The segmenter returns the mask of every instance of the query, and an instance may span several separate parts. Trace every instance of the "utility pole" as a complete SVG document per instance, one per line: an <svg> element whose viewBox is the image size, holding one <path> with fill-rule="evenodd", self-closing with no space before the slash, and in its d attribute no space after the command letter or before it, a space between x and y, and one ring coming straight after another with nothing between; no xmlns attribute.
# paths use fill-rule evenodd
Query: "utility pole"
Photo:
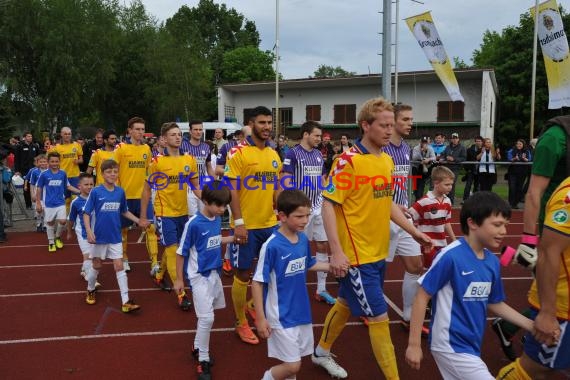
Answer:
<svg viewBox="0 0 570 380"><path fill-rule="evenodd" d="M391 101L391 69L392 63L391 59L392 23L392 0L383 0L383 15L382 48L382 64L381 83L382 95L386 100Z"/></svg>
<svg viewBox="0 0 570 380"><path fill-rule="evenodd" d="M276 18L275 41L275 102L274 128L276 132L276 138L281 132L280 120L279 99L279 0L276 0Z"/></svg>

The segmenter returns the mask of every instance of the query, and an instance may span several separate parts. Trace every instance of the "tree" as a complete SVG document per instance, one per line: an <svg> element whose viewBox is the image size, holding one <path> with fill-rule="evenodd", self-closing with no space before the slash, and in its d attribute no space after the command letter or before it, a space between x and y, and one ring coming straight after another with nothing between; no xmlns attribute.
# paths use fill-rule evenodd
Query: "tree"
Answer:
<svg viewBox="0 0 570 380"><path fill-rule="evenodd" d="M314 73L314 78L329 78L344 77L348 77L356 75L356 73L347 71L342 68L343 67L337 66L335 67L327 65L320 65Z"/></svg>
<svg viewBox="0 0 570 380"><path fill-rule="evenodd" d="M466 64L462 58L455 56L453 58L454 68L457 69L468 69L469 67L470 66Z"/></svg>
<svg viewBox="0 0 570 380"><path fill-rule="evenodd" d="M233 50L229 51L224 54L221 69L221 83L247 82L269 80L275 78L275 72L272 66L274 58L273 54L268 51L264 52L253 46L246 46L237 48Z"/></svg>

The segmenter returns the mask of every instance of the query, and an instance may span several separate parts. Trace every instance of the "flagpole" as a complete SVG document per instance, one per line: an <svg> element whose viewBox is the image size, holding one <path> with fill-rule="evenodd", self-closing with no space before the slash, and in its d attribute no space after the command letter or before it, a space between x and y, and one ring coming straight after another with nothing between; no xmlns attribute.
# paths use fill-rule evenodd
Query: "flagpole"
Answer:
<svg viewBox="0 0 570 380"><path fill-rule="evenodd" d="M278 139L278 135L281 134L280 118L279 103L279 0L276 0L276 18L275 41L275 102L275 115L274 126L276 133Z"/></svg>
<svg viewBox="0 0 570 380"><path fill-rule="evenodd" d="M535 101L536 79L536 72L537 50L538 31L539 9L539 0L535 0L534 35L533 48L532 71L531 94L531 103L530 126L530 134L529 141L534 138L535 109Z"/></svg>

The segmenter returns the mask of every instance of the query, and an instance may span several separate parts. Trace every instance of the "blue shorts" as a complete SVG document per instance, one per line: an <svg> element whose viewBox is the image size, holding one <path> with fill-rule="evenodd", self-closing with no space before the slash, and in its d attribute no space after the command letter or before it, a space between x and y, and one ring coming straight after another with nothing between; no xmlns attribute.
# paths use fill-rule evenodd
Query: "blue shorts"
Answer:
<svg viewBox="0 0 570 380"><path fill-rule="evenodd" d="M127 206L129 211L136 216L140 218L141 206L141 199L127 199ZM147 209L147 219L152 222L154 219L154 211L150 200ZM130 227L133 223L132 221L122 216L121 217L121 224L122 228Z"/></svg>
<svg viewBox="0 0 570 380"><path fill-rule="evenodd" d="M163 246L167 247L176 244L180 244L180 240L182 236L185 224L188 220L188 216L186 214L185 216L173 217L156 217L156 225L157 231L160 236L160 242Z"/></svg>
<svg viewBox="0 0 570 380"><path fill-rule="evenodd" d="M385 271L385 259L380 261L361 265L357 267L351 267L347 275L339 281L340 283L338 295L347 301L352 314L356 316L376 317L385 313L389 310L384 298L383 287Z"/></svg>
<svg viewBox="0 0 570 380"><path fill-rule="evenodd" d="M68 181L70 185L76 187L74 188L78 188L79 182L79 177L68 177ZM69 198L74 194L66 188L65 191L65 197L66 199Z"/></svg>
<svg viewBox="0 0 570 380"><path fill-rule="evenodd" d="M232 267L236 269L240 269L244 270L251 269L253 265L254 258L258 258L262 246L277 228L277 226L267 228L248 230L248 235L247 244L242 245L230 243L230 254ZM233 237L233 230L231 234Z"/></svg>
<svg viewBox="0 0 570 380"><path fill-rule="evenodd" d="M558 345L552 347L548 347L535 340L531 333L527 333L525 337L524 350L528 357L537 363L542 365L545 367L557 370L570 369L570 355L568 354L570 351L570 325L569 321L559 320L561 331L560 339ZM536 310L532 309L530 317L533 321L535 319L538 313Z"/></svg>

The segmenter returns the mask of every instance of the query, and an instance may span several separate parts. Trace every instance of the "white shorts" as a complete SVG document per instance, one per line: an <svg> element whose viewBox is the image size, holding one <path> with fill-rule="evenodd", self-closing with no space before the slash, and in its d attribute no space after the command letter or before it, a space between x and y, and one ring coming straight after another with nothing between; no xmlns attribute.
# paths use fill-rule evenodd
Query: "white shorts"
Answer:
<svg viewBox="0 0 570 380"><path fill-rule="evenodd" d="M112 244L93 244L92 249L89 256L91 259L96 258L100 258L101 260L110 259L114 260L115 259L122 259L123 257L122 243L116 243Z"/></svg>
<svg viewBox="0 0 570 380"><path fill-rule="evenodd" d="M268 347L268 356L272 357L287 363L293 363L301 360L301 357L309 355L313 353L314 346L314 342L312 324L307 324L284 329L276 328L272 329L269 338L267 339Z"/></svg>
<svg viewBox="0 0 570 380"><path fill-rule="evenodd" d="M196 196L192 190L188 189L187 199L188 205L188 215L191 216L195 215L197 212L202 210L204 206L202 201Z"/></svg>
<svg viewBox="0 0 570 380"><path fill-rule="evenodd" d="M214 316L214 310L218 309L225 308L225 301L222 283L219 275L216 271L212 271L208 277L200 275L190 279L193 300L195 312L197 317L207 318Z"/></svg>
<svg viewBox="0 0 570 380"><path fill-rule="evenodd" d="M92 252L93 248L93 244L89 243L87 240L82 238L80 234L77 234L77 238L78 244L83 255L88 255Z"/></svg>
<svg viewBox="0 0 570 380"><path fill-rule="evenodd" d="M389 254L385 261L392 262L396 254L402 256L421 256L421 248L418 242L415 241L410 234L409 234L391 220L390 225L390 237ZM413 224L412 220L408 219L411 225Z"/></svg>
<svg viewBox="0 0 570 380"><path fill-rule="evenodd" d="M491 375L486 365L480 357L471 354L463 353L451 353L435 351L430 351L444 380L449 380L453 379L462 380L492 380L496 378Z"/></svg>
<svg viewBox="0 0 570 380"><path fill-rule="evenodd" d="M44 221L47 222L52 222L56 220L66 220L66 205L56 207L52 208L48 207L44 207Z"/></svg>
<svg viewBox="0 0 570 380"><path fill-rule="evenodd" d="M323 242L328 241L325 231L322 216L320 210L316 210L309 216L309 220L304 230L305 233L309 240L312 241Z"/></svg>

